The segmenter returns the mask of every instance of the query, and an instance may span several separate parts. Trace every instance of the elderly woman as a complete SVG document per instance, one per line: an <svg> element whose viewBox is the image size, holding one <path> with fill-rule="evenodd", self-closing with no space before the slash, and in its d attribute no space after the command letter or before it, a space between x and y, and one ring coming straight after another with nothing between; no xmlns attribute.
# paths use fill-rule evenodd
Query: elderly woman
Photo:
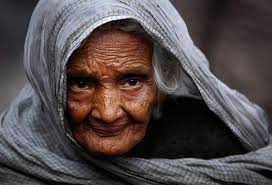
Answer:
<svg viewBox="0 0 272 185"><path fill-rule="evenodd" d="M207 59L193 44L183 21L169 1L165 0L149 1L145 0L40 0L32 16L25 45L25 67L29 81L18 97L1 116L0 143L0 176L1 184L62 184L102 184L220 184L272 184L272 151L266 116L262 109L252 103L244 96L228 87L220 81L210 72Z"/></svg>

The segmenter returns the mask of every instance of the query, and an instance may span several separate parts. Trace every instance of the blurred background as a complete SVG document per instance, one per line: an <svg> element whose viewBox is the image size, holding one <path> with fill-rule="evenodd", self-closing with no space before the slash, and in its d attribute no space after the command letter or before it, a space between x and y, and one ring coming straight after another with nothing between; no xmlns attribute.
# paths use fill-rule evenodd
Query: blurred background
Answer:
<svg viewBox="0 0 272 185"><path fill-rule="evenodd" d="M210 61L211 69L219 78L231 87L245 94L253 101L257 103L267 110L272 118L272 64L271 60L272 56L272 1L268 0L186 0L175 0L173 2L184 19L195 43L206 55ZM23 69L23 48L29 20L32 12L38 0L0 0L0 59L1 63L0 72L0 81L1 85L0 98L0 111L2 111L18 93L27 81Z"/></svg>

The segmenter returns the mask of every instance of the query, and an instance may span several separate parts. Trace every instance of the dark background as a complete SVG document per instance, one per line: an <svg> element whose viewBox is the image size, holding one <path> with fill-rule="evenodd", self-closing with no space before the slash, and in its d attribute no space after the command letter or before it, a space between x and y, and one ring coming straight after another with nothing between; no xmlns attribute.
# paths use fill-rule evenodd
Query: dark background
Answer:
<svg viewBox="0 0 272 185"><path fill-rule="evenodd" d="M220 79L233 88L245 94L253 101L259 104L264 108L272 115L272 64L271 60L272 56L272 0L205 0L174 0L175 5L187 24L192 37L196 44L207 56L210 61L211 69ZM0 0L0 7L0 85L0 112L4 109L16 95L26 82L26 78L23 69L23 49L28 23L32 12L37 0Z"/></svg>

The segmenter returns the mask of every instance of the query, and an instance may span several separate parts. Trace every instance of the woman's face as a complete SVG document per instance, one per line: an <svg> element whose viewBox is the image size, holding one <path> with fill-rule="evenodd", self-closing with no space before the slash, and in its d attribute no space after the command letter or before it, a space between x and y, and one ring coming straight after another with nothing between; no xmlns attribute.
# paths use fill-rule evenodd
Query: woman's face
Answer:
<svg viewBox="0 0 272 185"><path fill-rule="evenodd" d="M152 110L156 97L156 88L153 76L152 59L152 44L141 36L116 30L108 31L94 31L83 46L72 55L69 62L67 72L68 84L67 93L67 107L69 119L72 126L72 132L75 140L93 154L114 155L124 155L138 143L143 139L149 122Z"/></svg>

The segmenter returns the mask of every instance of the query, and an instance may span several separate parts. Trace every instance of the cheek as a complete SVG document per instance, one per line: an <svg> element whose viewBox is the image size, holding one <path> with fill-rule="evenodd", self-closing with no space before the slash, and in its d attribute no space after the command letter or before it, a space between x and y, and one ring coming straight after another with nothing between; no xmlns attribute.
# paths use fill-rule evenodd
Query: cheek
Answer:
<svg viewBox="0 0 272 185"><path fill-rule="evenodd" d="M143 88L136 92L130 92L124 93L123 97L122 99L124 103L124 107L125 111L129 113L132 117L134 119L138 121L139 122L145 123L149 122L150 117L151 115L152 109L155 103L156 92L156 88L153 86L144 86Z"/></svg>
<svg viewBox="0 0 272 185"><path fill-rule="evenodd" d="M91 105L92 96L88 95L88 93L84 94L76 94L68 91L67 96L67 112L70 120L74 123L79 123L83 121L87 116L89 113L91 109Z"/></svg>

